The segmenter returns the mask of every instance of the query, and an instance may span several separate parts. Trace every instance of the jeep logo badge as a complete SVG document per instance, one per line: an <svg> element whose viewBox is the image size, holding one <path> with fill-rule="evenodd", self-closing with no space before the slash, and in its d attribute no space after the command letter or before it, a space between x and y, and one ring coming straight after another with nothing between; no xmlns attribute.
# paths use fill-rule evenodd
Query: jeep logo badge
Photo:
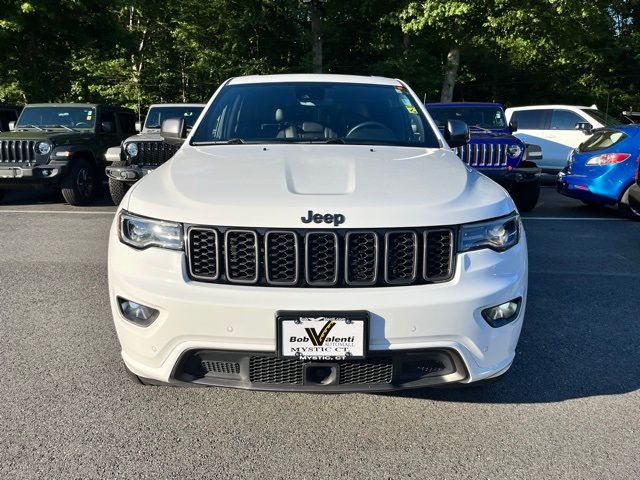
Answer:
<svg viewBox="0 0 640 480"><path fill-rule="evenodd" d="M301 221L308 224L312 222L318 224L323 223L329 224L333 223L336 227L344 223L346 219L344 215L336 213L334 214L325 214L315 213L311 210L309 210L306 217L301 217Z"/></svg>

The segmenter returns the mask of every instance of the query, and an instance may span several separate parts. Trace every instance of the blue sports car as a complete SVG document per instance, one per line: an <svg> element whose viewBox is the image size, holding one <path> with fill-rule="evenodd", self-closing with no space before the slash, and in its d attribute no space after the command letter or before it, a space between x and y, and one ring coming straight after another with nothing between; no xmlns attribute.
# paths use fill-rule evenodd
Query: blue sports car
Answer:
<svg viewBox="0 0 640 480"><path fill-rule="evenodd" d="M634 185L638 176L640 149L640 125L624 125L594 130L589 138L570 153L566 167L558 174L557 189L559 193L582 201L587 204L618 204L619 208L630 218L640 221L640 210L635 202L629 199L635 195Z"/></svg>

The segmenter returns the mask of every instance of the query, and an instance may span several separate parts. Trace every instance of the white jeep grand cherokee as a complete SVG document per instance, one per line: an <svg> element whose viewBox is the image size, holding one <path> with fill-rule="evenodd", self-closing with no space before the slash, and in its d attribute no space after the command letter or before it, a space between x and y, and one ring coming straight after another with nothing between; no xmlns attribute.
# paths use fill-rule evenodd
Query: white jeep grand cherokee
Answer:
<svg viewBox="0 0 640 480"><path fill-rule="evenodd" d="M469 383L501 376L512 365L525 311L528 269L526 240L515 205L504 189L473 169L467 168L449 148L466 143L467 125L450 120L443 138L414 92L400 80L370 77L323 75L278 75L232 78L218 89L187 138L182 120L166 120L161 131L166 141L184 143L175 156L133 187L121 203L110 234L108 270L112 310L126 368L144 383L201 384L257 389L335 392L389 390L456 382Z"/></svg>

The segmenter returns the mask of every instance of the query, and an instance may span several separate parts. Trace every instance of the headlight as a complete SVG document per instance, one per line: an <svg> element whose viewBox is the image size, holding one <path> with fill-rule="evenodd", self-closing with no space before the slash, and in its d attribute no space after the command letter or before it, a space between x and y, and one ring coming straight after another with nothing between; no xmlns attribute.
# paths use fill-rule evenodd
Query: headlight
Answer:
<svg viewBox="0 0 640 480"><path fill-rule="evenodd" d="M520 156L522 152L522 148L519 145L515 144L510 144L512 145L508 145L507 150L509 156L512 157L516 157Z"/></svg>
<svg viewBox="0 0 640 480"><path fill-rule="evenodd" d="M136 157L138 154L138 149L137 144L132 142L133 143L128 143L126 146L126 152L132 157Z"/></svg>
<svg viewBox="0 0 640 480"><path fill-rule="evenodd" d="M520 235L521 223L520 216L514 213L508 216L485 222L462 225L460 230L459 251L462 252L484 248L488 248L497 251L504 251L512 247L518 243Z"/></svg>
<svg viewBox="0 0 640 480"><path fill-rule="evenodd" d="M51 144L43 141L44 142L39 142L37 146L37 150L40 155L47 155L50 153L51 149Z"/></svg>
<svg viewBox="0 0 640 480"><path fill-rule="evenodd" d="M119 221L119 237L122 242L135 248L142 249L150 247L156 247L177 250L183 250L183 228L181 224L177 223L151 219L137 216L123 210L120 214Z"/></svg>

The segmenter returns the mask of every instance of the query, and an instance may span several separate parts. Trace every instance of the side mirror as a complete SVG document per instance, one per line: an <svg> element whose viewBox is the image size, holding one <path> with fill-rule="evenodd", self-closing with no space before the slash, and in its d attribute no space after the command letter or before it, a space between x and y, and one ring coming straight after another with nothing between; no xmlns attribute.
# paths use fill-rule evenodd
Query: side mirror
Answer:
<svg viewBox="0 0 640 480"><path fill-rule="evenodd" d="M13 131L15 130L15 126L16 122L14 121L10 121L8 125L9 131Z"/></svg>
<svg viewBox="0 0 640 480"><path fill-rule="evenodd" d="M458 120L448 120L445 128L444 135L445 139L451 148L460 147L468 143L469 139L469 129L466 123L462 121Z"/></svg>
<svg viewBox="0 0 640 480"><path fill-rule="evenodd" d="M135 128L136 132L141 132L142 130L142 123L140 121L136 121L135 124Z"/></svg>
<svg viewBox="0 0 640 480"><path fill-rule="evenodd" d="M101 130L103 133L107 133L109 134L114 132L115 128L114 123L109 121L105 121L101 122Z"/></svg>
<svg viewBox="0 0 640 480"><path fill-rule="evenodd" d="M517 131L518 129L518 122L516 121L512 121L510 122L509 123L509 129L510 133L513 133Z"/></svg>
<svg viewBox="0 0 640 480"><path fill-rule="evenodd" d="M171 118L163 121L161 127L161 136L166 143L173 145L182 145L182 144L187 136L187 130L186 123L183 118Z"/></svg>
<svg viewBox="0 0 640 480"><path fill-rule="evenodd" d="M541 146L534 144L525 144L525 151L524 160L533 161L535 162L543 159L543 151Z"/></svg>
<svg viewBox="0 0 640 480"><path fill-rule="evenodd" d="M587 135L591 134L593 127L590 123L586 122L578 122L580 123L576 123L576 129L582 131Z"/></svg>

